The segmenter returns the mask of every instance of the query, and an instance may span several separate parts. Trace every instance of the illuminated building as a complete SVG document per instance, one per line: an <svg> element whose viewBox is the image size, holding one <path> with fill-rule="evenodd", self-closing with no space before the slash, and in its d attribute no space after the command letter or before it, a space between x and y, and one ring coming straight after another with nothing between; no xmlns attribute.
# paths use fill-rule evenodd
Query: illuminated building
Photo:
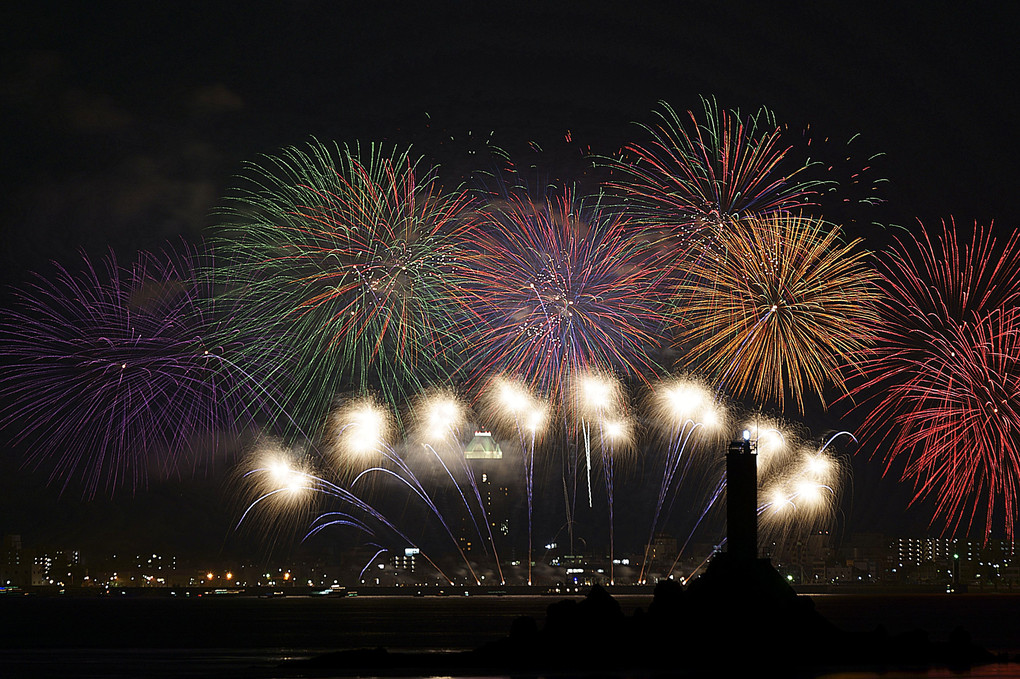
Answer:
<svg viewBox="0 0 1020 679"><path fill-rule="evenodd" d="M396 572L411 574L415 573L417 565L417 557L420 552L418 548L410 547L404 549L403 554L396 554L391 557L391 565Z"/></svg>
<svg viewBox="0 0 1020 679"><path fill-rule="evenodd" d="M10 534L4 536L0 558L0 586L7 586L26 587L34 585L40 585L44 583L42 569L35 561L33 551L24 549L22 545L21 536L17 534Z"/></svg>
<svg viewBox="0 0 1020 679"><path fill-rule="evenodd" d="M989 540L985 542L974 542L956 539L927 537L923 538L899 538L891 544L891 573L895 575L893 579L909 583L947 583L996 588L1004 585L1010 587L1020 584L1015 543L1004 540Z"/></svg>
<svg viewBox="0 0 1020 679"><path fill-rule="evenodd" d="M511 503L510 490L505 478L507 474L503 460L503 450L489 431L477 431L464 450L465 459L474 477L487 520L487 526L498 549L505 544L510 533L511 520L510 515ZM462 521L459 542L466 553L478 548L478 534L466 516ZM488 540L488 535L483 528L483 538ZM482 516L477 518L481 525Z"/></svg>
<svg viewBox="0 0 1020 679"><path fill-rule="evenodd" d="M41 574L43 584L67 586L77 586L83 583L86 573L81 561L81 556L79 550L61 550L52 553L48 552L37 554L33 560L35 565Z"/></svg>

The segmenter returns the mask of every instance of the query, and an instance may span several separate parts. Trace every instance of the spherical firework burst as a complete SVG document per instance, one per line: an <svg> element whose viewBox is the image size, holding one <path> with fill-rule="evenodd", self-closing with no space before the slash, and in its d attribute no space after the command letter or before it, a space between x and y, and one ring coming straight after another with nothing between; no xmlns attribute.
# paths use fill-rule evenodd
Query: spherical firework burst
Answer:
<svg viewBox="0 0 1020 679"><path fill-rule="evenodd" d="M648 142L631 144L625 148L620 162L613 164L620 178L613 181L613 185L623 190L629 204L652 223L669 228L677 236L694 236L707 230L712 235L745 217L807 206L823 183L799 178L808 165L789 156L790 144L783 141L782 129L771 112L763 108L751 115L721 109L714 99L703 98L703 118L693 112L687 112L686 120L665 102L655 114L658 122L641 126L652 136Z"/></svg>
<svg viewBox="0 0 1020 679"><path fill-rule="evenodd" d="M759 456L758 490L760 541L765 544L771 543L780 552L792 536L798 533L803 535L806 530L821 530L827 528L833 519L846 465L833 449L832 444L838 437L845 435L856 441L849 432L840 432L830 437L820 448L803 447L792 453L784 435L781 449L776 448L775 439L765 444L773 448L772 462L763 474ZM761 455L762 439L758 439L757 449Z"/></svg>
<svg viewBox="0 0 1020 679"><path fill-rule="evenodd" d="M661 342L663 322L662 286L667 274L659 259L623 216L604 211L596 201L581 201L569 189L558 196L537 201L515 192L485 207L479 221L483 227L476 240L471 269L465 272L466 284L478 321L472 331L471 344L480 354L471 371L476 382L498 373L510 373L524 380L530 387L559 401L566 393L571 375L590 369L646 378L659 370L654 355Z"/></svg>
<svg viewBox="0 0 1020 679"><path fill-rule="evenodd" d="M239 483L240 497L246 506L238 522L238 527L244 525L254 527L270 543L291 541L298 528L303 528L314 515L317 502L318 479L314 468L307 455L284 447L277 441L265 439L259 441L248 455L248 459L240 468L243 472Z"/></svg>
<svg viewBox="0 0 1020 679"><path fill-rule="evenodd" d="M575 419L599 422L617 418L623 415L625 410L623 385L612 376L593 371L585 371L575 375L572 381L573 398L571 404Z"/></svg>
<svg viewBox="0 0 1020 679"><path fill-rule="evenodd" d="M825 389L831 386L845 393L847 374L871 340L878 291L874 284L876 275L866 262L866 252L858 248L859 240L844 244L839 229L813 217L778 213L760 218L746 218L741 229L725 232L718 238L722 250L717 258L702 258L692 267L685 293L678 301L678 312L682 326L680 342L687 351L684 361L711 376L714 382L734 395L751 397L757 402L784 405L790 397L802 413L806 396L813 396L826 405Z"/></svg>
<svg viewBox="0 0 1020 679"><path fill-rule="evenodd" d="M513 437L522 436L541 436L548 426L550 417L549 404L540 399L521 381L502 375L497 375L489 380L487 387L481 394L482 414L484 419L505 435Z"/></svg>
<svg viewBox="0 0 1020 679"><path fill-rule="evenodd" d="M663 425L669 432L669 438L675 438L675 432L687 426L695 426L707 429L715 429L724 419L724 410L711 389L700 379L688 376L667 379L656 383L650 393L648 408L657 422Z"/></svg>
<svg viewBox="0 0 1020 679"><path fill-rule="evenodd" d="M18 293L14 307L4 313L0 326L5 367L0 382L0 396L6 404L3 420L31 450L31 463L52 463L51 479L81 478L88 496L103 487L111 491L120 486L143 487L150 478L178 474L208 465L216 449L233 440L270 396L268 381L258 381L258 369L241 370L235 362L245 343L240 333L219 327L216 308L205 304L211 292L200 274L198 254L189 250L182 255L141 253L131 268L120 266L111 252L100 270L86 257L82 274L59 268L52 280L41 276L35 284Z"/></svg>
<svg viewBox="0 0 1020 679"><path fill-rule="evenodd" d="M327 419L324 443L325 447L332 455L333 461L339 470L341 477L355 475L364 469L381 463L395 434L393 415L388 409L381 407L372 397L362 397L343 403L332 412Z"/></svg>
<svg viewBox="0 0 1020 679"><path fill-rule="evenodd" d="M317 428L331 399L340 391L378 389L392 405L432 379L445 374L459 346L456 338L457 294L448 275L468 226L461 218L466 196L442 192L434 170L406 152L387 155L379 148L332 148L315 142L306 149L291 148L249 171L251 187L236 194L228 210L229 223L221 228L228 265L222 270L222 282L244 307L241 322L260 328L267 339L255 350L267 356L292 353L293 387L286 405L307 433Z"/></svg>
<svg viewBox="0 0 1020 679"><path fill-rule="evenodd" d="M413 416L414 424L412 438L424 445L428 445L438 450L459 444L465 427L468 421L468 410L462 399L449 389L436 389L418 397L413 408Z"/></svg>
<svg viewBox="0 0 1020 679"><path fill-rule="evenodd" d="M946 533L968 532L977 523L985 537L999 524L1011 540L1017 515L1017 493L1020 488L1020 409L1016 401L1020 380L1020 236L1014 232L1003 247L996 243L991 230L976 226L970 244L961 244L954 224L945 224L935 241L926 231L919 238L903 239L882 264L881 286L885 295L881 308L876 343L864 364L866 377L853 395L864 397L861 406L867 413L864 432L885 458L887 474L895 465L902 465L902 479L915 482L915 500L931 497L935 504L935 519L944 520Z"/></svg>

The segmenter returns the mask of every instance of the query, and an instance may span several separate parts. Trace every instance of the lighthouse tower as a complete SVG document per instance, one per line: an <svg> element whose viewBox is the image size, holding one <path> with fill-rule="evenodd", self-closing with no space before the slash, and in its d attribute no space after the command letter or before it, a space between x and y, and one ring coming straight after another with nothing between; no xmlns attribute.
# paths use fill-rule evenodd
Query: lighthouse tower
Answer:
<svg viewBox="0 0 1020 679"><path fill-rule="evenodd" d="M758 554L757 517L757 455L752 450L748 432L744 432L744 439L731 442L727 454L726 488L727 496L727 550L731 557L743 560L755 560Z"/></svg>

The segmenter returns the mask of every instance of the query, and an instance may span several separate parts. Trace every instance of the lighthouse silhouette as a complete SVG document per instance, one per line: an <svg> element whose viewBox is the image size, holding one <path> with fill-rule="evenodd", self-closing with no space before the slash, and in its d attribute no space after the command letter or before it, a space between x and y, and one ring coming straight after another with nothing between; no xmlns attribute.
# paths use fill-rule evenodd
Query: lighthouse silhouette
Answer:
<svg viewBox="0 0 1020 679"><path fill-rule="evenodd" d="M748 431L744 433L744 438L733 442L729 445L726 463L727 523L727 551L733 559L753 561L758 555L757 516L757 455L752 449Z"/></svg>

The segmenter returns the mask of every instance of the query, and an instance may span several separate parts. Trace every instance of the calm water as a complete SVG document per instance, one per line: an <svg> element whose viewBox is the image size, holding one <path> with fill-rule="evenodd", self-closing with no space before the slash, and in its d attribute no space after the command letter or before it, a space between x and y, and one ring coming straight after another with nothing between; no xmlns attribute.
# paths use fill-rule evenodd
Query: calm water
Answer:
<svg viewBox="0 0 1020 679"><path fill-rule="evenodd" d="M0 597L0 677L97 677L279 677L276 667L283 659L305 657L332 650L381 646L392 649L445 651L467 649L506 635L514 618L528 614L542 621L546 607L559 597L537 596L420 598L386 597L264 599L220 596L185 599L153 598L103 598L93 599ZM813 595L817 610L845 630L873 630L880 622L892 633L922 628L935 640L944 640L958 624L969 630L976 641L992 651L1020 652L1020 595L889 595ZM924 675L886 674L837 675L849 679L916 677L1020 677L1020 665L982 667L964 675L935 671ZM617 596L625 612L647 607L650 596Z"/></svg>

